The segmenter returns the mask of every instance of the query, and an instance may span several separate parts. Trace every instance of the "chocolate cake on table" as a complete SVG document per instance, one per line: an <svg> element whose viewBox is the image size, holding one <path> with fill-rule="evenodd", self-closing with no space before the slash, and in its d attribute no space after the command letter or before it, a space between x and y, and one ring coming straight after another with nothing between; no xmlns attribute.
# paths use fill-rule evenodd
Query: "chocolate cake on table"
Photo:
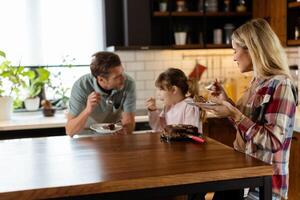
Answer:
<svg viewBox="0 0 300 200"><path fill-rule="evenodd" d="M164 129L161 135L161 139L167 141L167 142L172 141L190 141L190 137L187 136L191 136L191 135L199 137L200 135L198 132L198 128L194 126L190 125L178 124L176 125L167 125Z"/></svg>

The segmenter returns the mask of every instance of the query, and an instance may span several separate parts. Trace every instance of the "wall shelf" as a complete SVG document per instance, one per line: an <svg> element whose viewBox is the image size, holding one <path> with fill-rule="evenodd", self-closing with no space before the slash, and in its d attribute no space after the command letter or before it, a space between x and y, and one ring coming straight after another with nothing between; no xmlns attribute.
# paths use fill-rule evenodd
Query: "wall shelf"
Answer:
<svg viewBox="0 0 300 200"><path fill-rule="evenodd" d="M300 44L300 39L298 40L287 40L287 45L295 46L299 46Z"/></svg>
<svg viewBox="0 0 300 200"><path fill-rule="evenodd" d="M288 4L288 8L300 8L300 2L289 2Z"/></svg>

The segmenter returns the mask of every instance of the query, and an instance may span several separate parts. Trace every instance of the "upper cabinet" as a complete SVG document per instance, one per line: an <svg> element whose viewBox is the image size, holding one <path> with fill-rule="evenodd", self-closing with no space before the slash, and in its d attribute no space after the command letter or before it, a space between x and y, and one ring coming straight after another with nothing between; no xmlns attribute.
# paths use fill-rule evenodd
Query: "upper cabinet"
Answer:
<svg viewBox="0 0 300 200"><path fill-rule="evenodd" d="M253 18L263 18L267 20L271 26L272 28L279 38L281 42L285 47L286 43L286 19L287 21L286 12L286 0L254 0L253 3Z"/></svg>
<svg viewBox="0 0 300 200"><path fill-rule="evenodd" d="M299 0L298 2L294 0L292 1L288 1L287 8L287 45L292 46L299 46L300 44L300 4Z"/></svg>
<svg viewBox="0 0 300 200"><path fill-rule="evenodd" d="M161 49L165 48L180 49L205 48L222 48L230 47L231 40L230 36L233 30L252 18L263 18L268 21L284 46L289 45L300 45L299 39L300 25L300 3L295 0L105 0L106 26L106 40L107 46L114 46L120 49L154 49L156 48Z"/></svg>
<svg viewBox="0 0 300 200"><path fill-rule="evenodd" d="M107 46L115 46L128 49L133 48L140 48L144 49L151 48L172 48L176 49L205 48L217 48L230 47L230 36L233 30L245 22L252 18L252 0L123 0L120 4L120 0L105 0L106 22L106 34Z"/></svg>
<svg viewBox="0 0 300 200"><path fill-rule="evenodd" d="M300 3L295 0L253 0L253 17L255 18L260 17L266 19L270 24L273 29L278 36L281 42L285 46L299 46L300 44Z"/></svg>
<svg viewBox="0 0 300 200"><path fill-rule="evenodd" d="M252 18L252 1L248 0L185 0L187 1L181 0L155 0L151 1L152 6L151 13L151 45L165 45L174 48L211 48L230 47L231 41L230 36L233 30L248 20Z"/></svg>

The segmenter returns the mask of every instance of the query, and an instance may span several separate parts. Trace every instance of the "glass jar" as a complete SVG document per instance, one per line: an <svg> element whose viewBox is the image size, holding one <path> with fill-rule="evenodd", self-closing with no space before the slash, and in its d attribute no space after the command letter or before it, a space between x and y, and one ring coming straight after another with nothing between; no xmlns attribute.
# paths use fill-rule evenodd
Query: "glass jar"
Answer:
<svg viewBox="0 0 300 200"><path fill-rule="evenodd" d="M234 26L233 24L227 23L229 24L225 24L224 28L225 36L225 44L231 44L231 36L235 27Z"/></svg>
<svg viewBox="0 0 300 200"><path fill-rule="evenodd" d="M246 4L245 0L239 0L237 6L236 7L236 11L239 12L246 12L247 10Z"/></svg>

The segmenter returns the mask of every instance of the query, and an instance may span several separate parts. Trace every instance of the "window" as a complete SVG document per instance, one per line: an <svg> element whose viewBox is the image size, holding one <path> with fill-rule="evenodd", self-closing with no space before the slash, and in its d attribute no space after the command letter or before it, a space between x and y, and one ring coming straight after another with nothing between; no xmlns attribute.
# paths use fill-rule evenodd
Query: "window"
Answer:
<svg viewBox="0 0 300 200"><path fill-rule="evenodd" d="M0 15L1 21L0 44L0 49L6 52L7 58L12 61L14 65L33 66L61 65L65 56L69 56L76 59L72 64L81 65L89 65L91 55L97 51L103 50L105 42L104 31L104 13L103 0L43 0L39 1L35 0L6 0L0 2L0 6L1 10Z"/></svg>

